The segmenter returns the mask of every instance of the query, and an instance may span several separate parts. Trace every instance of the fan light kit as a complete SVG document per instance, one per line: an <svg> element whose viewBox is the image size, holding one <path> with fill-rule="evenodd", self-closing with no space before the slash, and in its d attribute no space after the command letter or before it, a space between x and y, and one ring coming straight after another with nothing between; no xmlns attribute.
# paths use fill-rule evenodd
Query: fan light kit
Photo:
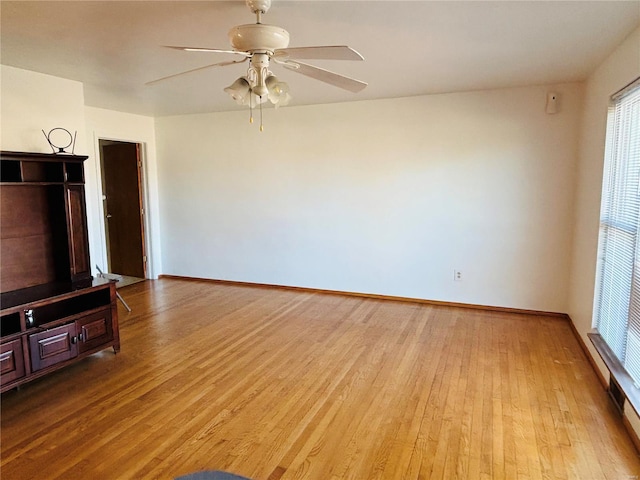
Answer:
<svg viewBox="0 0 640 480"><path fill-rule="evenodd" d="M152 84L181 75L213 67L219 67L251 61L246 74L224 89L238 104L250 106L250 122L253 122L253 107L260 106L260 131L263 131L262 116L262 105L269 100L276 108L287 105L291 99L288 85L277 78L269 69L271 60L287 69L355 93L365 88L367 83L298 61L300 59L333 60L365 60L360 54L348 46L322 46L289 48L289 33L283 28L261 23L262 17L270 8L272 0L246 0L246 4L256 16L256 23L236 26L229 31L229 39L233 50L196 47L169 46L168 48L187 51L218 53L229 53L242 56L242 59L217 63L161 78L147 83Z"/></svg>

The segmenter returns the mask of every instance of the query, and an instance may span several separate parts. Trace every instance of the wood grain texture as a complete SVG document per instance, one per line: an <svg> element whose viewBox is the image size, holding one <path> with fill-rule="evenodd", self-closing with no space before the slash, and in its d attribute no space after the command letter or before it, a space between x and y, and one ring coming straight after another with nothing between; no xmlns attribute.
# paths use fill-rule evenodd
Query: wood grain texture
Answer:
<svg viewBox="0 0 640 480"><path fill-rule="evenodd" d="M60 276L56 263L56 248L66 248L66 230L63 239L53 222L64 220L64 200L62 187L47 185L3 185L0 189L0 259L0 291L5 292L54 281ZM55 200L55 194L59 195L61 202ZM70 277L67 271L65 276Z"/></svg>
<svg viewBox="0 0 640 480"><path fill-rule="evenodd" d="M446 307L331 294L170 279L135 284L119 290L134 311L119 309L122 352L100 352L68 368L3 395L1 423L1 478L110 479L171 478L202 469L226 470L258 480L327 479L630 479L640 474L640 462L636 450L567 323L559 318Z"/></svg>
<svg viewBox="0 0 640 480"><path fill-rule="evenodd" d="M89 249L86 211L85 202L84 185L67 185L65 189L67 200L68 217L67 215L69 238L69 253L71 273L71 277L73 281L89 278L91 277L91 268L89 262Z"/></svg>
<svg viewBox="0 0 640 480"><path fill-rule="evenodd" d="M143 205L142 198L141 175L139 164L138 145L134 143L101 141L101 154L103 169L104 192L106 196L105 210L108 214L107 219L108 249L110 272L118 274L146 278L143 258L145 254L144 248L143 219L141 214Z"/></svg>

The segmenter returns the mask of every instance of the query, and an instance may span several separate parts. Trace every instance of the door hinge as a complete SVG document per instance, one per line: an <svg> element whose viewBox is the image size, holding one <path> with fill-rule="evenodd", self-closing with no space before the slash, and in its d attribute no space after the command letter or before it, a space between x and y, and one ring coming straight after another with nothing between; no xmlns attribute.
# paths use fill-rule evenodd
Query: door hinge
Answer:
<svg viewBox="0 0 640 480"><path fill-rule="evenodd" d="M144 215L144 208L141 208L141 215Z"/></svg>
<svg viewBox="0 0 640 480"><path fill-rule="evenodd" d="M144 260L142 261L146 263L147 261L147 256L145 255L143 255L142 259Z"/></svg>

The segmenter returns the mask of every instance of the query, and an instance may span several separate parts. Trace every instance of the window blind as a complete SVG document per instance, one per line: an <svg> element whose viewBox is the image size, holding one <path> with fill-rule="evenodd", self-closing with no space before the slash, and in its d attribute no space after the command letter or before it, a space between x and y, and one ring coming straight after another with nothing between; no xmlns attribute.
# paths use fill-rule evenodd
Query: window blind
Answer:
<svg viewBox="0 0 640 480"><path fill-rule="evenodd" d="M599 243L599 263L594 314L596 328L621 363L636 383L640 385L640 79L614 98L608 112Z"/></svg>

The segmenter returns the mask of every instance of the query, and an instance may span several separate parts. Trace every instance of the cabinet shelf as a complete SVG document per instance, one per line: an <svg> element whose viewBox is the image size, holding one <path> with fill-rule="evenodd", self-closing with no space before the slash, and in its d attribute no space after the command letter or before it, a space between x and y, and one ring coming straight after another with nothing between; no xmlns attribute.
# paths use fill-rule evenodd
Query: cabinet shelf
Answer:
<svg viewBox="0 0 640 480"><path fill-rule="evenodd" d="M46 304L53 300L58 301L64 300L71 297L77 296L77 292L80 290L84 291L88 288L95 288L113 283L113 281L106 278L96 278L86 282L73 283L69 282L54 282L8 292L0 293L0 305L3 307L1 311L3 315L7 312L23 309L26 304L30 304L33 307L37 307L43 304Z"/></svg>
<svg viewBox="0 0 640 480"><path fill-rule="evenodd" d="M67 182L84 184L84 171L82 162L89 157L84 156L13 152L2 151L0 161L0 183L63 183Z"/></svg>
<svg viewBox="0 0 640 480"><path fill-rule="evenodd" d="M0 316L0 337L6 337L22 332L20 316L19 312L15 312Z"/></svg>
<svg viewBox="0 0 640 480"><path fill-rule="evenodd" d="M48 181L49 182L41 181L36 181L24 182L20 181L22 182L0 182L0 185L5 186L10 186L18 184L22 186L26 185L37 186L44 186L53 185L60 186L64 185L64 182L60 182Z"/></svg>
<svg viewBox="0 0 640 480"><path fill-rule="evenodd" d="M57 320L73 316L101 306L108 306L110 302L109 290L102 289L79 296L75 296L41 306L31 306L30 323L26 326L31 327L39 327Z"/></svg>
<svg viewBox="0 0 640 480"><path fill-rule="evenodd" d="M6 161L2 160L4 161L0 161L0 183L18 182L22 182L22 177L21 173L20 162L14 161Z"/></svg>
<svg viewBox="0 0 640 480"><path fill-rule="evenodd" d="M84 177L82 165L77 163L65 162L64 166L65 168L65 181L72 183L84 183Z"/></svg>

